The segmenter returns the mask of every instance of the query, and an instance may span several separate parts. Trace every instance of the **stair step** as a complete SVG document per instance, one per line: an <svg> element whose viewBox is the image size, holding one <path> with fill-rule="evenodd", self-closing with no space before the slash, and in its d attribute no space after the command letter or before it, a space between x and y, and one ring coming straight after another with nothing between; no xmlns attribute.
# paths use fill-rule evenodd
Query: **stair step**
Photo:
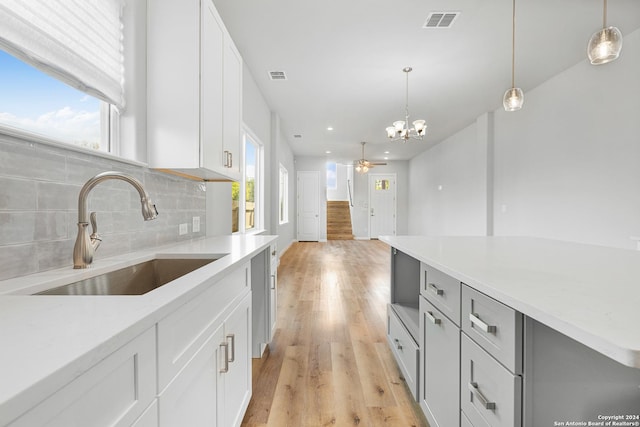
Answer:
<svg viewBox="0 0 640 427"><path fill-rule="evenodd" d="M353 240L352 228L350 210L350 205L348 201L327 201L327 240Z"/></svg>

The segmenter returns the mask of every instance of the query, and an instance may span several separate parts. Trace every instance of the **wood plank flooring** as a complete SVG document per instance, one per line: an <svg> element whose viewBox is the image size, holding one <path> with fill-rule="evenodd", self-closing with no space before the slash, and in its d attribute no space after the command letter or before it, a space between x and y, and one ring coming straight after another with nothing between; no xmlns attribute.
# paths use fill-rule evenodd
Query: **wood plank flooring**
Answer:
<svg viewBox="0 0 640 427"><path fill-rule="evenodd" d="M385 243L377 241L336 240L325 243L307 242L294 243L282 257L278 272L278 310L277 329L269 351L262 359L254 361L253 396L242 424L246 427L385 426L427 426L426 420L406 387L386 341L386 304L389 299L389 248Z"/></svg>

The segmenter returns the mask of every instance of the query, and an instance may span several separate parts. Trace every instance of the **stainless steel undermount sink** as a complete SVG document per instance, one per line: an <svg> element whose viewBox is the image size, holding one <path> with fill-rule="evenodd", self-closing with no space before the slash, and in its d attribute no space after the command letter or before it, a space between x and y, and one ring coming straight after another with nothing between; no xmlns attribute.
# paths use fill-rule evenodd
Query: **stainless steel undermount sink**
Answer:
<svg viewBox="0 0 640 427"><path fill-rule="evenodd" d="M148 261L79 281L40 292L33 295L142 295L189 273L222 257L222 256L203 258L158 258Z"/></svg>

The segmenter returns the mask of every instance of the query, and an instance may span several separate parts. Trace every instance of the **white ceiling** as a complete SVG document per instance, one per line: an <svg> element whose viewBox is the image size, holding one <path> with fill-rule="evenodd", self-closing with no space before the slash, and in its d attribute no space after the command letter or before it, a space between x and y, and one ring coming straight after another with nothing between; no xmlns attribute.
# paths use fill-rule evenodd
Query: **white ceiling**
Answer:
<svg viewBox="0 0 640 427"><path fill-rule="evenodd" d="M366 153L369 160L381 160L385 155L391 160L408 159L475 121L482 113L501 108L504 91L511 85L511 0L213 0L269 107L280 116L282 129L296 156L321 156L345 162L360 158L360 141L367 141ZM516 84L526 93L559 72L586 59L586 47L591 34L602 26L603 0L516 0ZM424 141L389 142L384 129L393 122L404 118L405 94L405 66L414 67L409 76L409 119L425 119L429 127ZM640 0L610 0L608 4L608 24L617 26L624 35L640 28ZM450 29L422 29L424 22L431 11L453 11L462 12ZM270 81L268 71L285 71L286 81ZM570 102L559 95L557 102Z"/></svg>

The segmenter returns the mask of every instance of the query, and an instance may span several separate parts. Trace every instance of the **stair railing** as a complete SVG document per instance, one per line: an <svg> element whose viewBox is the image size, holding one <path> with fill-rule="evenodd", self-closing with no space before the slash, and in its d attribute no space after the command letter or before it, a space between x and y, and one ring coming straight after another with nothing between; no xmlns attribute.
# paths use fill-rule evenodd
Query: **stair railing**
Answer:
<svg viewBox="0 0 640 427"><path fill-rule="evenodd" d="M351 191L351 180L348 180L348 191L350 206L352 207L354 206L353 203Z"/></svg>

